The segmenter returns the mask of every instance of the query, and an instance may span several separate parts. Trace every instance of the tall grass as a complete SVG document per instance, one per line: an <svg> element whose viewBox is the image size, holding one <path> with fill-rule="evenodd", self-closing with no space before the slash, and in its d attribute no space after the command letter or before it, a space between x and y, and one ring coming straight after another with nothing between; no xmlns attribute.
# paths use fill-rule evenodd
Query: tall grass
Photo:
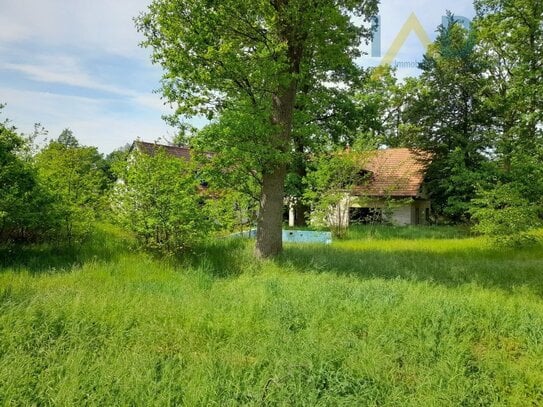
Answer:
<svg viewBox="0 0 543 407"><path fill-rule="evenodd" d="M110 228L97 236L93 244L74 250L60 251L44 246L4 257L0 283L0 404L23 405L388 405L543 405L543 289L542 285L543 257L540 247L522 251L495 251L481 239L467 237L456 231L435 231L440 237L422 229L385 231L385 236L360 239L367 231L358 229L358 238L335 243L331 247L289 245L279 260L259 262L252 261L250 243L235 240L215 242L182 258L160 258L133 250L129 238Z"/></svg>

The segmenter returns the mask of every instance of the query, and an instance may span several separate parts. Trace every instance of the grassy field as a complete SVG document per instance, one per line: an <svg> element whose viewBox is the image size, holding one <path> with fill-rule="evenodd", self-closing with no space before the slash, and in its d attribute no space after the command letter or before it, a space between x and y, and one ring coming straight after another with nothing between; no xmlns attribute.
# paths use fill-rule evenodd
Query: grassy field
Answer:
<svg viewBox="0 0 543 407"><path fill-rule="evenodd" d="M133 250L130 239L109 227L80 251L33 247L22 251L7 248L0 250L0 405L290 405L354 405L430 406L543 405L543 250L540 246L518 251L491 248L486 242L455 228L357 228L348 239L328 246L290 245L278 260L259 262L252 260L250 243L239 241L218 241L182 259L163 259Z"/></svg>

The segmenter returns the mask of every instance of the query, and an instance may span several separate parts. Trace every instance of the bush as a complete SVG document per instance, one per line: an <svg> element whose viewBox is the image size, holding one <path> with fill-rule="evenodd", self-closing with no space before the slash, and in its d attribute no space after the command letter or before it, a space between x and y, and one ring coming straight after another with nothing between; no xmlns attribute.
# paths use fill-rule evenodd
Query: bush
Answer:
<svg viewBox="0 0 543 407"><path fill-rule="evenodd" d="M524 246L534 243L536 238L528 232L540 225L538 214L538 206L530 202L522 196L514 184L501 184L491 190L485 191L480 191L478 198L473 200L472 205L471 212L473 219L478 223L474 226L474 230L490 237L496 244L506 246Z"/></svg>
<svg viewBox="0 0 543 407"><path fill-rule="evenodd" d="M307 186L304 196L305 203L312 207L312 225L319 227L329 227L334 236L340 238L345 237L349 223L349 212L350 202L353 198L351 192L354 187L365 182L364 176L361 172L361 164L365 158L362 154L353 152L349 154L335 153L320 157L314 162L315 169L308 173L304 181Z"/></svg>
<svg viewBox="0 0 543 407"><path fill-rule="evenodd" d="M13 241L21 241L25 242L42 240L49 236L58 228L59 218L54 210L54 199L43 187L39 182L36 171L31 161L25 157L25 153L28 148L28 142L16 133L15 129L5 122L0 124L0 242Z"/></svg>
<svg viewBox="0 0 543 407"><path fill-rule="evenodd" d="M178 252L201 241L213 226L207 211L206 199L203 188L201 188L191 164L169 155L161 149L151 156L135 150L129 158L122 181L116 186L113 198L113 208L122 224L134 232L139 241L144 247L170 253Z"/></svg>

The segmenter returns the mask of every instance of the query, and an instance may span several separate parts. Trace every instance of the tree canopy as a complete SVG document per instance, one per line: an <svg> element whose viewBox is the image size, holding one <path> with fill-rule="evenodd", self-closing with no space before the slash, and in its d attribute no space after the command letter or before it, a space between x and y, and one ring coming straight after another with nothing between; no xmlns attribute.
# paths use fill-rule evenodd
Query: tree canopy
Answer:
<svg viewBox="0 0 543 407"><path fill-rule="evenodd" d="M326 82L337 82L346 78L346 74L357 69L353 59L360 55L360 41L371 36L370 27L355 24L353 20L355 16L368 23L377 12L378 0L280 0L247 2L238 0L156 0L137 21L138 28L146 35L145 45L153 48L153 61L161 64L165 71L162 83L163 94L176 108L176 119L189 116L204 115L210 119L228 112L236 117L236 125L224 132L224 153L240 148L246 150L251 159L247 165L260 176L260 204L257 228L256 255L263 257L274 255L281 251L281 228L285 180L289 165L293 162L293 128L296 106L304 89L325 89L321 85Z"/></svg>

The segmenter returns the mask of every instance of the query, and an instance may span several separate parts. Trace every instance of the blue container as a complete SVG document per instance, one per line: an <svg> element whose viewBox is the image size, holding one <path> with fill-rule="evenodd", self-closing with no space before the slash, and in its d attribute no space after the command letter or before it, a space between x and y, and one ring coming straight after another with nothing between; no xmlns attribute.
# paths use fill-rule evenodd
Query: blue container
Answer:
<svg viewBox="0 0 543 407"><path fill-rule="evenodd" d="M283 230L282 234L282 238L283 242L302 243L313 243L332 244L332 236L331 232L318 232L314 231L294 230Z"/></svg>
<svg viewBox="0 0 543 407"><path fill-rule="evenodd" d="M311 243L332 244L332 236L331 232L322 232L299 230L282 230L282 241L288 243ZM247 231L231 234L230 237L239 238L256 238L256 229L252 229Z"/></svg>

